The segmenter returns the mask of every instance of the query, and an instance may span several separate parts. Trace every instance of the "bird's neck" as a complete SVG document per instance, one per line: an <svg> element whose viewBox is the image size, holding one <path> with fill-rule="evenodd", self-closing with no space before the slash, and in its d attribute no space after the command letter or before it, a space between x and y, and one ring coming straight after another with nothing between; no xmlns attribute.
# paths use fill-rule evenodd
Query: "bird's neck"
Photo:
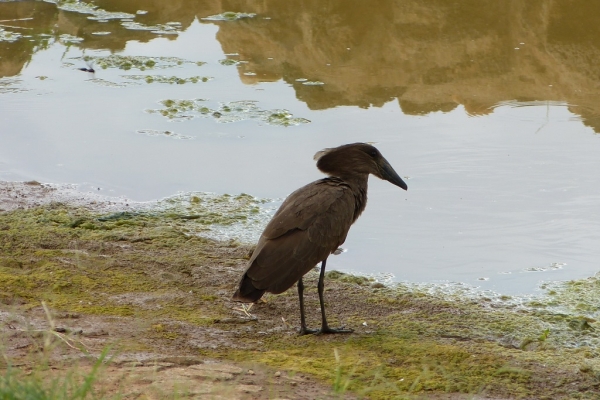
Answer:
<svg viewBox="0 0 600 400"><path fill-rule="evenodd" d="M368 178L368 174L363 174L359 175L355 175L348 177L342 177L343 181L350 187L354 195L355 201L354 216L353 223L357 219L364 210L366 206L367 200Z"/></svg>

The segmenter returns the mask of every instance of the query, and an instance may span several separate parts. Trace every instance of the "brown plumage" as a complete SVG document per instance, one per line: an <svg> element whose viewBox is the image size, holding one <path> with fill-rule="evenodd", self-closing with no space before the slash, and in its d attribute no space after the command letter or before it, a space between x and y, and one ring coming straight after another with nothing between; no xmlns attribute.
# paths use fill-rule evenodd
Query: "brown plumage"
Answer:
<svg viewBox="0 0 600 400"><path fill-rule="evenodd" d="M297 282L300 303L301 325L300 333L344 333L353 331L346 329L333 329L328 327L325 315L323 294L325 265L327 257L343 244L350 228L365 208L367 199L367 189L368 175L372 174L406 190L407 186L375 147L364 143L354 143L320 151L314 157L320 170L330 176L300 188L288 196L266 227L259 240L232 300L244 302L255 302L266 292L277 294L284 292ZM322 330L314 331L306 328L304 312L302 277L319 263L322 262L318 288L322 317Z"/></svg>

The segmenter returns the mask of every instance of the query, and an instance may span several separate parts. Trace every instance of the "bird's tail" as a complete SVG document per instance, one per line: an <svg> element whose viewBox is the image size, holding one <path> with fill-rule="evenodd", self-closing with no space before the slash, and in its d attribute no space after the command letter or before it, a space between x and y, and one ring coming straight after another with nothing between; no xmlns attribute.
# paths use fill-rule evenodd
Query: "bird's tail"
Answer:
<svg viewBox="0 0 600 400"><path fill-rule="evenodd" d="M232 300L246 303L255 302L261 298L265 292L265 289L259 289L255 288L253 284L251 279L245 274L240 282L239 288L237 289L232 298Z"/></svg>

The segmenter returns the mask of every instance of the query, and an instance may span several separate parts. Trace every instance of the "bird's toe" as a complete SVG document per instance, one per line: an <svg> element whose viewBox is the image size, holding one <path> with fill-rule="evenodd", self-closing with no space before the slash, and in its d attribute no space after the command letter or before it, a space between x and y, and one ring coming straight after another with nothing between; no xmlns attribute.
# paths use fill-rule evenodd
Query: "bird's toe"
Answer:
<svg viewBox="0 0 600 400"><path fill-rule="evenodd" d="M343 327L341 328L336 328L324 327L319 330L319 331L315 332L316 335L323 334L345 334L352 333L355 331L352 329Z"/></svg>
<svg viewBox="0 0 600 400"><path fill-rule="evenodd" d="M299 335L301 336L311 334L316 334L320 331L319 330L313 329L309 329L305 327L302 327L299 331Z"/></svg>

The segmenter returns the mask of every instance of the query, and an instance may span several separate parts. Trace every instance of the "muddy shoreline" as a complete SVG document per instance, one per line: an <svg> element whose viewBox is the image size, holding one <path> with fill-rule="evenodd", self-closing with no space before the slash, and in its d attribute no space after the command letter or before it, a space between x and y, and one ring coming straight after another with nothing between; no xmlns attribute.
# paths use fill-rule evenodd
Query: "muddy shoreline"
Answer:
<svg viewBox="0 0 600 400"><path fill-rule="evenodd" d="M132 205L138 205L143 204L129 201L125 198L119 197L111 197L105 196L91 192L85 193L78 191L76 185L60 184L43 184L37 181L17 182L12 182L0 181L0 211L12 211L18 209L27 209L55 203L67 203L74 207L84 207L92 211L100 212L119 211L127 209Z"/></svg>
<svg viewBox="0 0 600 400"><path fill-rule="evenodd" d="M570 297L558 288L552 302L526 307L497 303L492 299L451 297L402 286L387 287L365 278L330 271L326 284L326 298L331 324L353 327L355 334L338 336L297 336L297 296L295 291L268 297L248 310L229 299L252 248L234 240L216 241L193 234L205 224L228 224L222 214L211 221L194 204L205 200L188 199L187 207L148 212L132 212L153 209L148 203L132 203L126 199L79 193L73 186L58 186L36 183L0 182L0 335L2 339L0 373L10 368L46 379L68 372L76 365L85 372L107 348L111 359L99 374L96 392L107 398L117 395L127 398L168 398L183 394L206 398L275 398L306 399L319 398L546 399L597 398L600 394L600 366L598 350L598 322L594 319L593 290L600 285L596 277L577 282L579 314L555 311L559 305L568 310ZM306 278L308 324L319 325L315 272Z"/></svg>

